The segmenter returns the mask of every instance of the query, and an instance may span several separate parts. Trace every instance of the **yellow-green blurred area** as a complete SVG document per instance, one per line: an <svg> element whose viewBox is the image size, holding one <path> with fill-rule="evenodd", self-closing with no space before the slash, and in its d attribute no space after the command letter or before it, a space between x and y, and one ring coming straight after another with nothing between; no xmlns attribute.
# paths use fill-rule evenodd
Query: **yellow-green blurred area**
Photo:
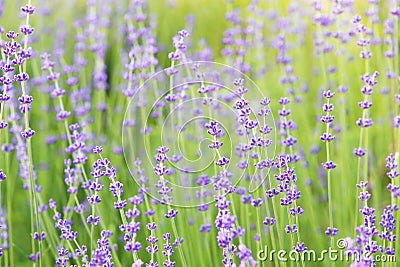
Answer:
<svg viewBox="0 0 400 267"><path fill-rule="evenodd" d="M258 7L267 11L276 12L278 18L292 18L290 7L301 7L308 12L303 17L295 18L304 20L308 25L305 33L307 42L300 48L293 49L293 52L306 58L313 54L313 41L316 28L312 23L313 8L312 6L313 0L290 1L286 0L265 0L261 1L239 0L234 1L214 0L149 0L146 13L155 16L152 20L156 22L156 35L160 50L158 57L162 67L167 67L169 63L166 56L172 47L171 39L178 31L189 27L187 19L191 16L195 26L191 29L191 46L188 52L195 51L199 46L199 40L204 39L208 45L212 48L215 61L222 62L226 61L221 56L223 33L230 25L225 18L226 13L238 7L241 11L242 23L246 26L246 20L254 15L247 8L251 2L257 3ZM75 41L76 30L73 25L76 20L84 21L87 13L87 1L77 0L35 0L31 3L36 7L37 11L30 20L31 24L36 28L36 32L33 36L34 43L33 48L41 53L45 52L53 53L54 44L65 42L65 48L68 62L68 55L72 55ZM129 11L124 9L131 0L96 0L97 3L104 3L107 9L112 9L111 28L108 32L109 38L109 54L119 53L119 49L114 49L115 46L120 46L124 39L116 29L124 20L123 14ZM20 0L5 0L4 14L0 19L0 24L6 31L13 30L18 30L18 26L24 22L18 18L20 6L27 2ZM271 63L276 55L276 51L268 47L272 37L278 33L275 23L265 18L265 25L264 29L266 54ZM355 14L363 14L368 7L368 1L358 0L354 4ZM319 1L322 8L321 13L330 14L335 1ZM388 13L390 6L389 1L384 1L380 4L382 21ZM298 37L288 34L287 37L289 42ZM379 26L375 30L380 31L383 29ZM342 17L350 16L345 13Z"/></svg>
<svg viewBox="0 0 400 267"><path fill-rule="evenodd" d="M249 0L236 0L231 1L217 0L151 0L146 2L148 3L148 9L145 13L154 14L157 25L156 35L161 44L170 45L171 39L177 32L187 26L187 19L189 15L193 15L195 26L191 34L193 40L197 40L205 38L210 46L214 49L214 52L219 52L222 46L221 41L224 31L229 25L225 18L225 13L237 8L241 8L244 25L247 18L253 15L246 9L251 1ZM32 3L37 9L37 13L32 17L31 21L32 25L39 29L42 26L52 26L55 32L49 32L47 38L35 36L35 38L42 38L43 42L35 45L46 47L53 42L59 31L64 32L73 33L73 23L75 19L84 20L87 4L87 0L33 0ZM28 1L16 0L3 0L5 7L3 16L0 19L0 24L6 31L11 30L17 30L17 25L22 24L22 20L18 19L19 7ZM279 17L285 17L289 15L288 8L293 5L298 6L309 6L309 9L312 13L312 0L289 1L287 0L264 0L262 1L252 1L260 3L257 5L265 10L271 10L277 13ZM122 6L126 6L130 0L115 0L105 1L97 0L98 3L103 3L115 11ZM356 0L354 7L361 15L367 7L367 1L361 0ZM322 10L321 13L329 12L334 4L334 1L321 1ZM123 20L123 17L115 16L112 18L113 24ZM67 42L73 41L72 35L68 35ZM382 13L384 14L388 6L384 4ZM267 22L266 29L266 34L269 29Z"/></svg>

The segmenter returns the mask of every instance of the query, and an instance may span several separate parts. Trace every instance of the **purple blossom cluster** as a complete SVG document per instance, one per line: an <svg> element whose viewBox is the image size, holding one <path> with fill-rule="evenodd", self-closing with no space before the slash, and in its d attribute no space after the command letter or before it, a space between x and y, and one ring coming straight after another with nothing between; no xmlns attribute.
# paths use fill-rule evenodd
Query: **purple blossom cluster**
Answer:
<svg viewBox="0 0 400 267"><path fill-rule="evenodd" d="M396 220L393 214L399 210L396 204L386 206L381 217L379 224L383 230L379 230L376 224L376 210L368 206L368 202L372 195L367 191L368 186L368 182L362 180L357 186L361 191L358 199L364 203L363 207L359 211L363 218L363 224L355 228L357 235L353 244L348 248L347 252L350 255L354 254L361 255L351 266L376 266L376 257L377 253L382 253L388 255L394 255L395 251L391 244L396 240L396 234L391 233L396 229ZM383 240L383 245L379 244L376 238L379 238Z"/></svg>

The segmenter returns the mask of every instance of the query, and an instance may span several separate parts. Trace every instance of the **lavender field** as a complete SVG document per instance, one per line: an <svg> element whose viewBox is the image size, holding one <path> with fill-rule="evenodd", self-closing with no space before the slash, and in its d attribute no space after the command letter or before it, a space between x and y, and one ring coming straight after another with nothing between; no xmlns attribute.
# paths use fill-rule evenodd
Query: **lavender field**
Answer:
<svg viewBox="0 0 400 267"><path fill-rule="evenodd" d="M400 200L400 119L399 0L38 0L0 0L0 266L84 266L181 267L226 266L244 267L265 266L400 266L399 212Z"/></svg>

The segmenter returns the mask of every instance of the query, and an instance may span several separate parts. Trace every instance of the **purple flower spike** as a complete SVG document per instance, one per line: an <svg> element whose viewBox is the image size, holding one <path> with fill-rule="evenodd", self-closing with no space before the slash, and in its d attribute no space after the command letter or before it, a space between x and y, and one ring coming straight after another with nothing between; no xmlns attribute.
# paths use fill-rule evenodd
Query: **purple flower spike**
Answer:
<svg viewBox="0 0 400 267"><path fill-rule="evenodd" d="M21 7L21 11L28 14L33 14L35 11L35 7L31 6L33 5L26 4L26 5Z"/></svg>
<svg viewBox="0 0 400 267"><path fill-rule="evenodd" d="M336 168L336 164L332 161L328 161L322 164L323 168L329 170L334 169Z"/></svg>
<svg viewBox="0 0 400 267"><path fill-rule="evenodd" d="M222 167L228 164L230 161L228 158L224 157L220 158L219 160L217 160L215 164L220 167Z"/></svg>
<svg viewBox="0 0 400 267"><path fill-rule="evenodd" d="M339 229L335 228L328 227L326 231L325 232L326 235L329 236L336 236L338 234L338 230Z"/></svg>
<svg viewBox="0 0 400 267"><path fill-rule="evenodd" d="M3 171L4 170L0 169L0 181L2 181L6 180L7 176L6 175Z"/></svg>
<svg viewBox="0 0 400 267"><path fill-rule="evenodd" d="M178 211L173 209L171 209L171 211L170 209L166 215L165 213L165 218L169 219L172 218L176 217L178 215Z"/></svg>
<svg viewBox="0 0 400 267"><path fill-rule="evenodd" d="M100 146L95 146L93 149L93 153L96 154L100 154L103 150L104 149Z"/></svg>
<svg viewBox="0 0 400 267"><path fill-rule="evenodd" d="M26 139L28 139L35 135L35 131L29 128L29 129L26 130L21 132L21 136Z"/></svg>

